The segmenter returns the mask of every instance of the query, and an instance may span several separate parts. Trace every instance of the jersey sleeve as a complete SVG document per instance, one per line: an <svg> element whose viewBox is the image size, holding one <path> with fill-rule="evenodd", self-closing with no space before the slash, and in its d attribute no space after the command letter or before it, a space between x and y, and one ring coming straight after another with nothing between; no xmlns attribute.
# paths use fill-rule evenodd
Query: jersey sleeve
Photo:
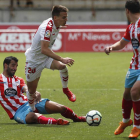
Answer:
<svg viewBox="0 0 140 140"><path fill-rule="evenodd" d="M128 26L125 33L124 34L123 38L122 39L129 42L131 40L130 35L130 26Z"/></svg>
<svg viewBox="0 0 140 140"><path fill-rule="evenodd" d="M41 29L40 33L41 37L41 40L50 41L50 39L52 31L52 24L50 20L47 24L47 26L42 26Z"/></svg>
<svg viewBox="0 0 140 140"><path fill-rule="evenodd" d="M25 85L26 86L24 79L20 78L20 85L21 91Z"/></svg>

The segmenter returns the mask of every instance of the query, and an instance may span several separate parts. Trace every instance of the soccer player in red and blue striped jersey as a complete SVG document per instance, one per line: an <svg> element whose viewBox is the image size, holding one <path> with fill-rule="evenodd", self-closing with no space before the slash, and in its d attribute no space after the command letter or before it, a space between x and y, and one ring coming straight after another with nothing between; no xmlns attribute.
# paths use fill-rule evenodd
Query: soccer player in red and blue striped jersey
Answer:
<svg viewBox="0 0 140 140"><path fill-rule="evenodd" d="M123 119L118 128L115 130L114 134L117 135L122 133L126 127L132 125L133 122L130 118L131 113L131 109L133 109L134 115L134 123L133 128L129 136L129 138L137 138L140 134L140 4L138 0L127 0L125 6L126 10L126 14L127 18L131 23L127 28L125 33L122 39L116 43L110 46L105 48L105 53L108 54L112 51L114 50L118 50L123 49L131 40L131 42L133 49L133 54L134 54L130 63L130 66L128 71L126 75L125 84L125 90L123 95L122 106Z"/></svg>
<svg viewBox="0 0 140 140"><path fill-rule="evenodd" d="M36 91L34 96L35 102L35 111L34 111L30 108L29 103L27 97L22 93L24 93L28 94L28 90L26 85L23 79L19 77L15 76L15 74L17 70L18 64L18 60L16 57L10 56L6 57L3 63L3 67L4 69L2 74L0 74L0 103L11 119L13 119L19 123L28 124L33 123L46 124L50 124L65 125L69 124L69 121L61 119L56 119L48 117L43 116L42 114L46 114L59 113L64 117L71 119L75 122L84 122L86 121L85 116L78 116L69 108L65 106L49 100L50 99L41 99L41 95L40 93Z"/></svg>

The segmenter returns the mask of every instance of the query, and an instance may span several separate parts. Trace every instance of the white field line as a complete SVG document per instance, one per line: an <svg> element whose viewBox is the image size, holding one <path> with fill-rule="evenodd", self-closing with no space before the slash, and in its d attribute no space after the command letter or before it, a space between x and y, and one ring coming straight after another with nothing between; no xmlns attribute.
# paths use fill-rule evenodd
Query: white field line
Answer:
<svg viewBox="0 0 140 140"><path fill-rule="evenodd" d="M73 90L88 90L86 91L93 90L105 90L103 91L108 90L121 90L119 89L115 89L111 88L113 89L70 89ZM53 89L49 89L45 88L47 89L37 89L40 90L49 90L47 91L54 90L63 90L61 89L55 89L51 88Z"/></svg>

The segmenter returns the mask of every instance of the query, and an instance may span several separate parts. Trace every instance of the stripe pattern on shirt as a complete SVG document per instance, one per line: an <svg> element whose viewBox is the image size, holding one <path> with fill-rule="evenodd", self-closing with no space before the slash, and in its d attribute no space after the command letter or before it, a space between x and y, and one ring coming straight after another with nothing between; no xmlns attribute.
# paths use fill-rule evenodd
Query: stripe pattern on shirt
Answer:
<svg viewBox="0 0 140 140"><path fill-rule="evenodd" d="M136 49L133 48L133 52L134 54L130 63L130 69L137 69L135 70L140 69L140 46ZM130 37L131 39L134 38L138 40L140 43L140 38L138 30L140 29L140 19L138 19L136 23L131 25L130 28Z"/></svg>
<svg viewBox="0 0 140 140"><path fill-rule="evenodd" d="M27 98L22 92L22 87L25 86L24 80L22 78L18 77L15 76L11 78L7 77L6 77L2 74L0 74L0 103L7 113L11 119L14 117L15 113L19 107L25 103L26 101L27 103Z"/></svg>

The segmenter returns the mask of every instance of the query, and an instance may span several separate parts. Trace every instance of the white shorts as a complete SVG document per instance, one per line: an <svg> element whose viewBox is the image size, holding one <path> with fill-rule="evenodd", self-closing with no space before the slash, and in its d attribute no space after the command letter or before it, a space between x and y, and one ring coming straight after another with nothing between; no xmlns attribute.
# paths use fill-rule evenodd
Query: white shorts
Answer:
<svg viewBox="0 0 140 140"><path fill-rule="evenodd" d="M50 69L53 59L49 57L45 60L47 61L42 62L44 63L38 64L27 62L26 63L25 69L26 81L31 82L40 77L41 75L42 70L45 68Z"/></svg>

